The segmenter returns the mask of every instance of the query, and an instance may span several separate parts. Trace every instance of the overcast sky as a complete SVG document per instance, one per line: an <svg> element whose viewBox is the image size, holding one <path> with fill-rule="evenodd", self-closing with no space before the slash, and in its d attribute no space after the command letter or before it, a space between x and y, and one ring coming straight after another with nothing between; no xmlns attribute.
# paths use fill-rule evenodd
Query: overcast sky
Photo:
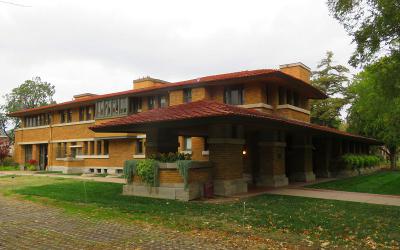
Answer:
<svg viewBox="0 0 400 250"><path fill-rule="evenodd" d="M71 100L73 95L86 92L101 93L113 92L132 88L132 80L147 75L169 81L178 81L207 75L253 69L268 68L276 68L280 65L300 61L314 69L327 50L332 50L338 63L346 64L354 47L340 24L330 16L325 0L281 0L277 1L255 0L182 1L174 0L119 1L37 0L6 0L32 7L20 7L0 2L0 92L1 96L28 79L38 76L56 86L56 102Z"/></svg>

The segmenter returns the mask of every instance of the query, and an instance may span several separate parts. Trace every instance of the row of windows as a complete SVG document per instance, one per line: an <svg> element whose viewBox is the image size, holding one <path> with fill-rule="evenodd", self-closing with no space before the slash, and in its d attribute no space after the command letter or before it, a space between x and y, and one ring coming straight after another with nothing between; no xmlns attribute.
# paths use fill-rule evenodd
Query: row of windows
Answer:
<svg viewBox="0 0 400 250"><path fill-rule="evenodd" d="M81 155L108 155L109 153L109 141L107 140L100 140L96 141L86 141L81 144L76 143L78 142L73 142L68 145L69 144L65 142L59 143L57 145L56 154L56 158L63 158L67 157L67 148L70 147L71 157L74 158Z"/></svg>
<svg viewBox="0 0 400 250"><path fill-rule="evenodd" d="M128 112L128 99L129 98L125 97L123 98L119 98L107 100L100 101L96 103L96 118L113 117L122 115L126 115Z"/></svg>
<svg viewBox="0 0 400 250"><path fill-rule="evenodd" d="M86 121L93 120L94 118L94 111L95 107L93 106L88 106L84 107L80 107L79 112L79 121Z"/></svg>
<svg viewBox="0 0 400 250"><path fill-rule="evenodd" d="M63 110L59 112L60 118L60 122L63 123L68 123L72 122L72 112L69 108L68 110Z"/></svg>
<svg viewBox="0 0 400 250"><path fill-rule="evenodd" d="M30 127L43 126L51 124L51 115L49 114L40 114L38 115L25 117L24 120L24 126L26 127Z"/></svg>
<svg viewBox="0 0 400 250"><path fill-rule="evenodd" d="M299 94L295 91L281 87L279 89L279 105L287 104L299 107L301 106L300 103L300 99Z"/></svg>

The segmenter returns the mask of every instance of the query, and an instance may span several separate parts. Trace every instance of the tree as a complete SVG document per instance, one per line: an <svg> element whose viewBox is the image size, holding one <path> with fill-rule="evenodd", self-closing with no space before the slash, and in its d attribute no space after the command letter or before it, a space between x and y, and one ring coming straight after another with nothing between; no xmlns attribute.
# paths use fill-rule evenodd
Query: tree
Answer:
<svg viewBox="0 0 400 250"><path fill-rule="evenodd" d="M10 146L8 141L0 141L0 163L3 163L4 159L9 156L10 152Z"/></svg>
<svg viewBox="0 0 400 250"><path fill-rule="evenodd" d="M5 95L6 101L4 105L0 106L0 128L4 134L8 136L11 142L15 141L14 140L14 132L15 128L19 127L20 123L20 119L16 118L8 117L7 114L10 113L25 109L33 108L50 104L54 103L53 98L55 93L55 89L54 85L46 82L42 82L40 77L36 77L31 80L27 80L22 84L16 88L12 89L11 93Z"/></svg>
<svg viewBox="0 0 400 250"><path fill-rule="evenodd" d="M349 80L346 74L349 74L349 69L341 65L334 65L333 60L334 52L328 51L325 58L321 60L317 67L318 70L313 72L311 84L329 96L329 98L322 100L315 100L311 101L311 121L314 123L335 128L339 128L340 124L341 124L340 113L343 108L348 102L346 96L346 89L349 84Z"/></svg>
<svg viewBox="0 0 400 250"><path fill-rule="evenodd" d="M328 4L330 11L333 15L345 28L352 37L357 46L350 60L350 64L354 66L366 64L373 62L382 54L387 55L400 51L400 4L399 0L328 0Z"/></svg>
<svg viewBox="0 0 400 250"><path fill-rule="evenodd" d="M392 169L396 167L396 154L400 144L400 77L400 54L395 53L393 55L384 57L375 63L368 66L361 72L356 77L349 90L352 94L351 107L348 115L349 131L358 133L367 136L371 136L379 139L385 143L387 148L387 153L390 159Z"/></svg>

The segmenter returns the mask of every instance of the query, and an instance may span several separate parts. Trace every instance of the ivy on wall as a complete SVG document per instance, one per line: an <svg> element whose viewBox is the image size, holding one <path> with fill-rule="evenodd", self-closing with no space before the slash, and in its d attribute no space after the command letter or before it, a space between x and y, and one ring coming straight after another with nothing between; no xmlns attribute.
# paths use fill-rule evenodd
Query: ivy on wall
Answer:
<svg viewBox="0 0 400 250"><path fill-rule="evenodd" d="M178 160L177 162L176 160L177 167L180 174L184 180L184 189L186 190L188 186L189 172L189 170L191 166L192 161L190 160Z"/></svg>

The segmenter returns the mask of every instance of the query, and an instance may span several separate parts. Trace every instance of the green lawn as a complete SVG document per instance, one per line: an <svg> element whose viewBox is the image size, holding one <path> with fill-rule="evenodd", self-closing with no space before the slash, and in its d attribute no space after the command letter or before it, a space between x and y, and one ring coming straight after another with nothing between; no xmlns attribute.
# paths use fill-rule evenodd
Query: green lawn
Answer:
<svg viewBox="0 0 400 250"><path fill-rule="evenodd" d="M329 246L365 248L377 244L377 248L397 246L400 239L400 207L396 207L317 199L272 195L265 195L248 199L245 204L241 201L222 204L208 204L201 202L184 202L127 196L121 196L122 184L77 181L59 178L39 177L1 177L0 182L0 190L7 195L18 195L23 198L50 205L61 207L68 213L78 214L97 219L108 219L130 221L134 220L169 227L180 230L212 230L226 233L230 235L254 235L303 244L307 242L314 242L314 246L318 246L323 242L329 242Z"/></svg>
<svg viewBox="0 0 400 250"><path fill-rule="evenodd" d="M368 193L381 194L400 195L400 171L383 171L374 174L362 176L359 176L327 182L306 186L310 188L327 189L346 191Z"/></svg>

